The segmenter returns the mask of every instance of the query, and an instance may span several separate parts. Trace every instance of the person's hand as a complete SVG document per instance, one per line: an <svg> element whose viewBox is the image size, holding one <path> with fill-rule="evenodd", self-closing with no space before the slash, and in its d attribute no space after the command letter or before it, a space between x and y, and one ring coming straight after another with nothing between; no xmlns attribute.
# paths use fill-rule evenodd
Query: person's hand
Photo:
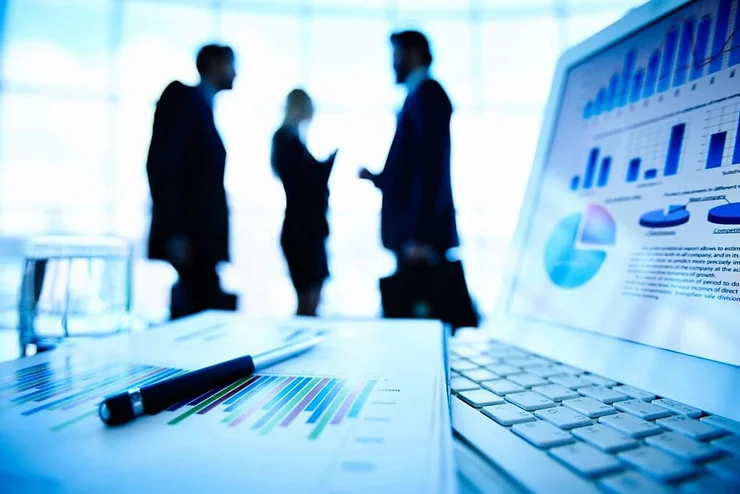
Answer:
<svg viewBox="0 0 740 494"><path fill-rule="evenodd" d="M376 179L376 175L371 172L366 168L365 169L364 167L360 169L359 174L359 178L363 180L368 180L373 181Z"/></svg>
<svg viewBox="0 0 740 494"><path fill-rule="evenodd" d="M432 247L425 244L414 242L409 242L404 247L402 253L405 260L411 263L428 263L433 264L439 262L439 257Z"/></svg>
<svg viewBox="0 0 740 494"><path fill-rule="evenodd" d="M176 266L186 264L190 261L191 255L191 248L189 240L184 236L180 235L174 237L167 241L166 246L167 256L171 263Z"/></svg>

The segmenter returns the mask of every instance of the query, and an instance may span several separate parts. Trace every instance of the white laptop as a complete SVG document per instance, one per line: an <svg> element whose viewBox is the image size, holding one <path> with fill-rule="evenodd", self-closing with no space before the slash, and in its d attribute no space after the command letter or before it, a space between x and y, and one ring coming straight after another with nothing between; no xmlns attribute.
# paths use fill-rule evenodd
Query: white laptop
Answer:
<svg viewBox="0 0 740 494"><path fill-rule="evenodd" d="M458 437L488 461L502 469L519 488L536 492L740 492L740 0L656 0L629 13L620 21L565 53L559 62L517 231L499 310L483 338L455 338L450 345L453 426Z"/></svg>

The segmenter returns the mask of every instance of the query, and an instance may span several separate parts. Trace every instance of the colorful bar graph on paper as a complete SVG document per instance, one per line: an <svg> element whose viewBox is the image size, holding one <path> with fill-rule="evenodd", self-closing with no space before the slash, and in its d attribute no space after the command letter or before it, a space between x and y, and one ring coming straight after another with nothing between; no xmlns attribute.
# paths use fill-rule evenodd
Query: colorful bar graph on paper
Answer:
<svg viewBox="0 0 740 494"><path fill-rule="evenodd" d="M643 91L643 97L648 98L655 94L661 53L659 49L656 49L652 54L648 62L646 78Z"/></svg>
<svg viewBox="0 0 740 494"><path fill-rule="evenodd" d="M644 174L644 179L649 180L657 178L658 173L658 169L647 169Z"/></svg>
<svg viewBox="0 0 740 494"><path fill-rule="evenodd" d="M706 169L718 168L722 166L722 163L727 132L719 132L711 135L710 140L706 164Z"/></svg>
<svg viewBox="0 0 740 494"><path fill-rule="evenodd" d="M622 72L622 77L617 105L618 107L622 107L627 104L632 81L636 58L636 51L633 49L626 54Z"/></svg>
<svg viewBox="0 0 740 494"><path fill-rule="evenodd" d="M257 435L268 435L276 430L292 427L308 427L308 440L318 439L327 426L337 426L348 420L358 417L378 380L351 380L331 378L291 376L270 376L258 375L243 379L229 386L214 391L205 399L188 403L170 411L179 413L167 421L169 425L177 425L192 417L216 414L227 427L237 427L244 424Z"/></svg>
<svg viewBox="0 0 740 494"><path fill-rule="evenodd" d="M606 100L605 107L606 105L606 111L610 111L615 108L616 103L616 99L618 95L619 78L619 74L613 74L610 79Z"/></svg>
<svg viewBox="0 0 740 494"><path fill-rule="evenodd" d="M641 162L641 158L633 158L629 163L628 171L626 181L630 183L638 181Z"/></svg>
<svg viewBox="0 0 740 494"><path fill-rule="evenodd" d="M738 119L736 133L735 140L733 156L732 160L732 164L740 164L740 116L739 114Z"/></svg>
<svg viewBox="0 0 740 494"><path fill-rule="evenodd" d="M64 414L64 420L50 427L54 431L58 431L97 414L97 405L104 396L126 389L140 387L182 374L185 370L149 365L123 364L107 364L85 368L70 369L47 363L41 363L0 378L0 394L9 396L11 406L19 408L21 416L31 416L42 413L55 413Z"/></svg>
<svg viewBox="0 0 740 494"><path fill-rule="evenodd" d="M674 62L678 40L678 29L674 27L669 30L666 36L665 46L663 52L663 57L660 69L658 84L658 92L665 92L670 88L673 72Z"/></svg>
<svg viewBox="0 0 740 494"><path fill-rule="evenodd" d="M573 176L570 183L570 189L575 192L578 188L580 184L580 176Z"/></svg>
<svg viewBox="0 0 740 494"><path fill-rule="evenodd" d="M706 64L707 53L709 44L709 39L712 22L712 18L709 16L705 16L700 22L697 30L696 43L693 56L693 60L691 74L690 78L692 81L701 78L704 74L704 67Z"/></svg>
<svg viewBox="0 0 740 494"><path fill-rule="evenodd" d="M590 152L588 161L583 180L583 189L590 189L593 185L596 174L596 170L599 153L599 148L593 148Z"/></svg>
<svg viewBox="0 0 740 494"><path fill-rule="evenodd" d="M682 124L674 125L672 128L666 156L664 171L664 176L672 176L678 173L680 158L680 153L685 133L686 124Z"/></svg>
<svg viewBox="0 0 740 494"><path fill-rule="evenodd" d="M723 66L725 46L727 40L732 3L732 0L720 0L712 45L711 60L709 66L709 75L721 70Z"/></svg>
<svg viewBox="0 0 740 494"><path fill-rule="evenodd" d="M690 64L691 51L692 51L694 39L694 19L684 20L675 72L673 80L673 87L679 87L685 83L686 83Z"/></svg>
<svg viewBox="0 0 740 494"><path fill-rule="evenodd" d="M605 156L602 160L597 182L597 187L605 187L608 183L610 172L612 160L611 156Z"/></svg>

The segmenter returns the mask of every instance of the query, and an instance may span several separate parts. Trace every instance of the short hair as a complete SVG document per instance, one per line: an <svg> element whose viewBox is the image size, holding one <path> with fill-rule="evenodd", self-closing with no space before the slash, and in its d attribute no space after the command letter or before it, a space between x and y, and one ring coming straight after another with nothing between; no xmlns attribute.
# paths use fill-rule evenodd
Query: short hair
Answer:
<svg viewBox="0 0 740 494"><path fill-rule="evenodd" d="M232 48L225 45L210 44L202 47L199 51L196 58L196 67L199 73L202 75L206 73L215 61L220 61L228 57L234 58L234 52Z"/></svg>
<svg viewBox="0 0 740 494"><path fill-rule="evenodd" d="M427 37L421 32L413 30L404 31L393 33L390 38L392 44L403 49L410 50L415 50L420 54L423 65L430 66L432 63L433 59L429 43Z"/></svg>

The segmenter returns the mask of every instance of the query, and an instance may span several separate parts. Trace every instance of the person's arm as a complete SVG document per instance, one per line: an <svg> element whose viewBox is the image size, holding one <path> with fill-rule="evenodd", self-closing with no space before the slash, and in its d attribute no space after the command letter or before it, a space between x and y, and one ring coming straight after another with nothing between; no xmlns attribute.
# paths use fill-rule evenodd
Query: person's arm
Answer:
<svg viewBox="0 0 740 494"><path fill-rule="evenodd" d="M412 250L422 250L433 242L440 218L444 207L441 195L441 187L445 171L449 158L449 125L451 109L445 95L439 86L429 84L419 87L413 107L412 133L411 174L409 196L409 224L414 226L406 242Z"/></svg>
<svg viewBox="0 0 740 494"><path fill-rule="evenodd" d="M147 171L153 203L168 233L167 243L177 252L174 257L187 257L187 220L184 215L184 208L186 199L185 182L187 170L185 164L187 143L193 123L193 114L187 96L171 85L163 94L157 106L147 164Z"/></svg>

